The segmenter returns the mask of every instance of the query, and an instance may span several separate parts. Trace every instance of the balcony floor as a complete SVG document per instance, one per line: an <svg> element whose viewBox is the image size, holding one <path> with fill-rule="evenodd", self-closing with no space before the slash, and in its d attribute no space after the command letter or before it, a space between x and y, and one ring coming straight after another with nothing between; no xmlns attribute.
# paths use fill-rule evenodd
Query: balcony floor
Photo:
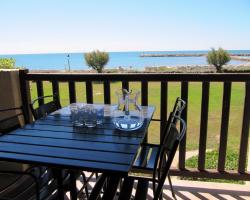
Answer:
<svg viewBox="0 0 250 200"><path fill-rule="evenodd" d="M245 182L247 183L243 185L237 184L222 183L206 182L193 181L179 180L175 177L173 177L172 180L176 196L178 200L200 200L198 199L207 200L250 200L250 182ZM166 182L164 189L163 199L169 200L173 199L167 181ZM153 199L153 192L151 187L148 192L148 200ZM92 178L88 188L91 189L95 183L95 178ZM65 199L70 200L68 193ZM79 188L81 184L79 180L78 186ZM136 191L133 191L133 195L134 193Z"/></svg>

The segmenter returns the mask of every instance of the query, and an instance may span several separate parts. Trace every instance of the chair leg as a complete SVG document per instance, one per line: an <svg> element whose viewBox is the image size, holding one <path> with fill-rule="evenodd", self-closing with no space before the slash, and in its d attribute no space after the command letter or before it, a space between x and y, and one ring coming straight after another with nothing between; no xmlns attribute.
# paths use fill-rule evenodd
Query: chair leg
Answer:
<svg viewBox="0 0 250 200"><path fill-rule="evenodd" d="M163 190L159 197L159 200L163 200Z"/></svg>
<svg viewBox="0 0 250 200"><path fill-rule="evenodd" d="M88 199L89 195L88 190L88 184L87 186L88 183L86 177L84 173L81 173L83 180L84 184L86 184L85 189L86 196Z"/></svg>
<svg viewBox="0 0 250 200"><path fill-rule="evenodd" d="M176 198L174 190L172 184L171 178L169 174L167 175L168 177L169 185L171 190L172 196L175 200L176 200Z"/></svg>

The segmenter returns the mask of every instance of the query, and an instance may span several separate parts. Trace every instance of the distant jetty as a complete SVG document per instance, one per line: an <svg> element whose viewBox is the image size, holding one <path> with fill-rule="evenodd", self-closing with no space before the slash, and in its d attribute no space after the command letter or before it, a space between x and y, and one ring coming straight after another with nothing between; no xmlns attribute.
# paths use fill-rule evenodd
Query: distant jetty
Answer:
<svg viewBox="0 0 250 200"><path fill-rule="evenodd" d="M186 53L182 54L144 54L144 53L139 56L141 57L200 57L205 56L208 54L201 53L197 53L189 54L191 53L184 54ZM230 56L245 56L243 57L247 56L250 56L250 54L246 53L245 54L243 53L239 54L230 54Z"/></svg>

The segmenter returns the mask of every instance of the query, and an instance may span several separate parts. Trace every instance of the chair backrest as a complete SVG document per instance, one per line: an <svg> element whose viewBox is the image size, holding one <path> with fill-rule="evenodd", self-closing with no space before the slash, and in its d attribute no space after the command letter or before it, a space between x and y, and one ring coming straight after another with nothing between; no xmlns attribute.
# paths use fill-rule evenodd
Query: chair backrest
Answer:
<svg viewBox="0 0 250 200"><path fill-rule="evenodd" d="M10 108L0 109L0 117L1 115L0 122L0 134L4 134L21 127L23 125L21 124L27 123L27 116L24 111L24 110L22 106L20 107Z"/></svg>
<svg viewBox="0 0 250 200"><path fill-rule="evenodd" d="M186 102L179 97L178 97L175 102L172 112L170 112L167 122L166 121L166 126L163 132L163 136L160 142L162 144L166 137L168 137L168 130L171 123L175 123L176 125L176 118L173 118L173 116L176 116L181 117L182 112L185 108L186 104Z"/></svg>
<svg viewBox="0 0 250 200"><path fill-rule="evenodd" d="M154 200L158 199L162 191L162 188L164 184L165 180L167 176L176 152L180 142L183 138L186 132L186 125L185 121L179 117L177 112L175 115L171 115L170 119L171 121L170 125L168 126L167 133L168 136L164 138L164 139L163 143L160 148L159 154L157 157L157 162L155 162L153 177L153 184ZM182 126L180 131L178 131L177 126L177 125L179 121Z"/></svg>
<svg viewBox="0 0 250 200"><path fill-rule="evenodd" d="M48 96L43 96L36 98L38 99L33 100L31 104L30 105L31 110L35 120L42 118L51 113L61 108L61 107L58 96L56 95L50 95ZM45 103L41 105L40 105L36 108L34 108L36 103L42 100L43 103L44 101L45 100L50 98L53 98L53 100Z"/></svg>

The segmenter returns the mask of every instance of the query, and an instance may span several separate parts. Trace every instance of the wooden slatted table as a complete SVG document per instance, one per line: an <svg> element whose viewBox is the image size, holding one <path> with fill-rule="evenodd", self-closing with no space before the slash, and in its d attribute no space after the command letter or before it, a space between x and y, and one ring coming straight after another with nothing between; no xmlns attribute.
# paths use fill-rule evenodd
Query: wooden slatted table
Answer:
<svg viewBox="0 0 250 200"><path fill-rule="evenodd" d="M49 115L45 119L41 119L31 124L26 125L24 128L16 130L0 137L0 160L4 160L27 163L32 163L54 167L58 169L77 169L96 172L116 173L120 176L126 176L130 170L132 164L134 160L139 147L145 136L154 111L154 107L146 106L142 107L143 112L145 117L143 126L139 129L135 131L128 132L117 130L112 123L110 114L112 109L112 105L105 105L105 112L104 123L94 128L78 127L72 126L69 106L63 108Z"/></svg>

